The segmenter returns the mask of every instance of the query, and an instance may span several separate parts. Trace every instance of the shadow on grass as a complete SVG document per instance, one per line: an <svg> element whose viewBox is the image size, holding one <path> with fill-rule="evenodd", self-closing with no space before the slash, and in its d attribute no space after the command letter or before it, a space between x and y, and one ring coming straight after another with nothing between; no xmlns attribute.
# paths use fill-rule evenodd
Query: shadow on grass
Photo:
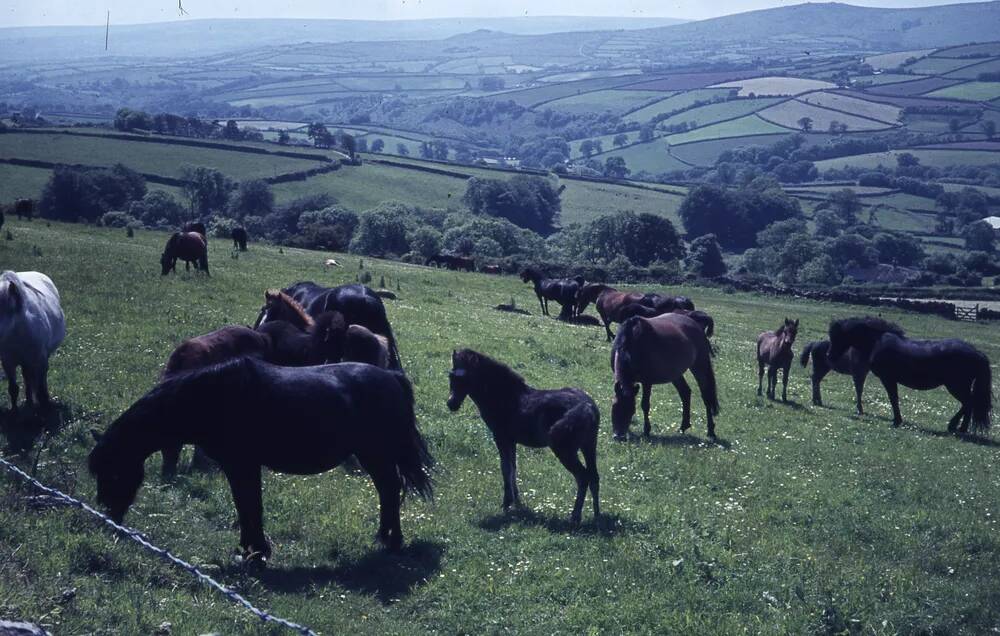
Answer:
<svg viewBox="0 0 1000 636"><path fill-rule="evenodd" d="M707 437L703 438L689 433L678 433L671 435L657 435L653 434L646 436L630 432L628 441L668 447L695 447L703 445L708 446L718 446L725 449L729 449L732 445L725 439L720 437L712 438Z"/></svg>
<svg viewBox="0 0 1000 636"><path fill-rule="evenodd" d="M397 553L378 548L353 563L336 567L323 566L315 567L266 568L256 573L255 577L273 591L292 594L304 592L313 587L336 583L357 593L372 595L384 604L406 596L418 585L426 581L440 570L444 547L443 543L417 540L406 545Z"/></svg>
<svg viewBox="0 0 1000 636"><path fill-rule="evenodd" d="M0 430L6 441L5 452L25 456L33 450L43 432L53 435L63 428L64 424L71 419L72 410L70 406L53 402L49 407L43 408L34 407L22 404L16 413L8 409L0 413Z"/></svg>
<svg viewBox="0 0 1000 636"><path fill-rule="evenodd" d="M567 515L553 515L539 513L527 508L513 508L509 511L488 516L480 520L478 525L481 529L494 532L515 525L527 527L543 527L554 533L582 536L599 536L610 537L628 533L641 532L645 530L643 524L612 514L603 514L598 518L588 517L589 509L585 505L583 522L575 528L570 522Z"/></svg>
<svg viewBox="0 0 1000 636"><path fill-rule="evenodd" d="M916 425L912 425L907 426L905 422L900 428L908 428L930 436L941 438L955 438L963 442L976 445L993 448L1000 448L1000 440L995 439L976 434L954 432L946 430L931 429Z"/></svg>

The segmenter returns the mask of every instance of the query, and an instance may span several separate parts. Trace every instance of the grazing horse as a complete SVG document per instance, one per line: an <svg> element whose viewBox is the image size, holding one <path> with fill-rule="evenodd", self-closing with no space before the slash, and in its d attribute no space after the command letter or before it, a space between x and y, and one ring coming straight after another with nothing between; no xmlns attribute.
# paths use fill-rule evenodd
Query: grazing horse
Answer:
<svg viewBox="0 0 1000 636"><path fill-rule="evenodd" d="M41 406L48 406L50 399L47 381L49 359L66 336L65 318L61 308L59 292L48 276L38 272L22 272L4 271L0 276L0 362L7 379L12 412L16 411L18 398L17 371L20 366L25 388L26 400L29 405L34 400Z"/></svg>
<svg viewBox="0 0 1000 636"><path fill-rule="evenodd" d="M443 266L450 270L462 270L470 272L475 271L475 261L471 258L452 254L440 253L430 257L426 260L425 265L430 265Z"/></svg>
<svg viewBox="0 0 1000 636"><path fill-rule="evenodd" d="M869 371L868 360L864 357L853 347L849 348L838 358L831 361L827 356L830 345L828 340L808 343L804 348L800 358L801 365L806 368L811 354L813 360L812 381L812 403L817 406L822 406L820 384L824 377L832 371L852 376L856 394L856 407L858 415L864 415L862 395L867 375Z"/></svg>
<svg viewBox="0 0 1000 636"><path fill-rule="evenodd" d="M792 349L797 333L799 320L792 321L785 317L783 324L775 331L763 332L758 336L756 350L759 377L758 396L762 395L763 378L765 367L768 367L768 378L767 397L773 400L775 396L777 381L777 376L779 369L783 371L783 386L782 401L787 402L787 387L789 371L794 357Z"/></svg>
<svg viewBox="0 0 1000 636"><path fill-rule="evenodd" d="M186 233L191 233L191 232L199 234L207 243L207 232L205 224L201 222L188 222L182 227L181 232Z"/></svg>
<svg viewBox="0 0 1000 636"><path fill-rule="evenodd" d="M196 232L178 233L172 235L168 241L160 260L161 264L161 275L166 275L171 272L176 272L176 263L178 259L185 261L185 268L189 271L191 262L195 263L196 270L200 269L210 276L208 265L207 244L204 237Z"/></svg>
<svg viewBox="0 0 1000 636"><path fill-rule="evenodd" d="M576 299L579 289L585 285L585 280L581 275L571 279L546 279L538 270L531 268L525 268L520 275L523 282L531 282L539 302L543 315L549 316L548 301L553 300L561 305L560 318L573 318L576 314Z"/></svg>
<svg viewBox="0 0 1000 636"><path fill-rule="evenodd" d="M491 431L500 456L504 490L503 509L508 510L512 504L521 506L516 473L516 444L537 448L548 446L577 482L577 493L570 519L573 526L580 523L586 491L590 489L595 519L599 514L599 478L596 461L597 436L599 427L599 410L591 397L579 389L538 390L529 386L522 377L505 365L484 355L468 349L453 352L448 408L453 412L458 410L467 396L476 404L483 420ZM580 461L578 453L583 453L584 464Z"/></svg>
<svg viewBox="0 0 1000 636"><path fill-rule="evenodd" d="M678 309L695 310L695 306L693 302L690 298L683 296L665 296L654 293L644 295L641 303L658 311L662 314Z"/></svg>
<svg viewBox="0 0 1000 636"><path fill-rule="evenodd" d="M636 316L651 318L669 313L681 314L689 317L703 326L707 337L712 337L714 333L714 319L706 312L699 310L692 310L676 308L666 311L661 311L639 303L632 303L620 307L613 312L610 317L613 322L623 323L629 318Z"/></svg>
<svg viewBox="0 0 1000 636"><path fill-rule="evenodd" d="M233 242L233 248L243 252L247 251L248 234L246 229L242 226L238 226L233 228L231 235Z"/></svg>
<svg viewBox="0 0 1000 636"><path fill-rule="evenodd" d="M34 202L30 199L17 199L14 205L14 211L19 220L25 218L29 221L33 220L34 208Z"/></svg>
<svg viewBox="0 0 1000 636"><path fill-rule="evenodd" d="M615 322L621 322L622 318L617 320L616 315L621 307L632 304L640 303L645 296L642 292L623 292L605 284L599 283L591 283L582 286L577 292L575 302L575 312L578 316L583 313L589 304L593 302L605 328L608 342L612 341L614 337L610 329L610 323Z"/></svg>
<svg viewBox="0 0 1000 636"><path fill-rule="evenodd" d="M691 390L684 377L685 371L690 370L697 383L706 408L708 436L715 439L714 416L720 412L716 381L711 360L712 350L702 325L685 315L670 313L651 318L633 317L625 321L620 328L612 345L611 364L614 375L614 400L612 406L613 435L616 440L625 440L635 411L636 394L642 385L642 407L644 415L644 435L649 436L651 428L649 416L651 389L654 384L672 383L679 393L682 403L681 433L690 428L690 402Z"/></svg>
<svg viewBox="0 0 1000 636"><path fill-rule="evenodd" d="M276 472L303 475L325 473L353 454L372 479L380 499L379 540L393 551L404 543L400 523L401 490L409 490L428 498L433 490L429 472L432 461L415 421L412 387L404 374L355 363L293 368L276 366L245 357L170 377L157 385L128 409L100 436L89 456L89 469L97 482L97 498L115 521L121 523L144 479L144 460L169 444L197 444L217 463L229 481L240 525L240 543L245 558L269 558L272 549L264 533L261 471L264 466Z"/></svg>
<svg viewBox="0 0 1000 636"><path fill-rule="evenodd" d="M487 274L499 275L503 272L499 265L486 265L481 267L480 271Z"/></svg>
<svg viewBox="0 0 1000 636"><path fill-rule="evenodd" d="M300 282L282 290L284 296L268 296L259 316L255 326L272 319L272 312L278 310L280 305L292 300L299 304L307 315L315 317L324 312L334 310L342 314L346 323L363 325L374 333L382 335L389 339L390 365L392 369L401 369L398 347L381 298L372 289L360 284L351 284L330 288L324 287L312 282Z"/></svg>
<svg viewBox="0 0 1000 636"><path fill-rule="evenodd" d="M374 333L362 325L353 324L347 327L343 338L342 353L343 361L366 363L383 368L389 368L391 359L389 349L388 339L384 336Z"/></svg>
<svg viewBox="0 0 1000 636"><path fill-rule="evenodd" d="M899 405L898 384L919 390L929 390L943 385L962 406L949 422L948 431L966 433L971 422L974 432L986 432L992 423L992 373L987 356L965 341L957 339L927 341L908 339L900 327L883 319L870 317L852 318L832 322L829 329L830 346L827 359L836 360L841 357L853 346L868 363L871 371L883 384L891 402L893 413L893 427L903 423Z"/></svg>

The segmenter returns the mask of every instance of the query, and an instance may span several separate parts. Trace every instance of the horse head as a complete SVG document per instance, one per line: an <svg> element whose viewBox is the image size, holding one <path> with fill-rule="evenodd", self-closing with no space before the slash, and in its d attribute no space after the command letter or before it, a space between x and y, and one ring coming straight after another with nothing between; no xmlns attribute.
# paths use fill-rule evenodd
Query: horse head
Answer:
<svg viewBox="0 0 1000 636"><path fill-rule="evenodd" d="M107 443L107 436L91 430L96 443L88 458L89 472L94 476L97 482L97 501L106 508L110 517L117 523L121 524L126 513L133 503L144 476L143 462L124 458L122 454L115 452Z"/></svg>
<svg viewBox="0 0 1000 636"><path fill-rule="evenodd" d="M897 325L883 319L870 316L851 318L831 322L829 329L830 346L827 352L827 359L832 362L840 358L850 347L856 348L863 358L867 358L871 353L876 343L884 334L888 333L901 337L905 337L905 332Z"/></svg>
<svg viewBox="0 0 1000 636"><path fill-rule="evenodd" d="M614 384L614 398L612 404L612 422L613 438L617 441L623 441L627 439L628 433L636 408L636 397L639 390L639 384L620 380L616 380Z"/></svg>
<svg viewBox="0 0 1000 636"><path fill-rule="evenodd" d="M18 312L22 307L24 300L21 292L17 284L16 276L11 272L5 272L2 280L0 280L0 297L0 313L7 314L13 314Z"/></svg>
<svg viewBox="0 0 1000 636"><path fill-rule="evenodd" d="M786 317L782 326L779 330L783 338L783 345L789 347L793 345L796 338L799 324L799 319L792 321Z"/></svg>
<svg viewBox="0 0 1000 636"><path fill-rule="evenodd" d="M457 411L462 405L465 399L469 395L475 373L478 367L478 356L472 350L465 349L453 351L452 362L453 366L449 374L449 386L450 390L447 405L452 412Z"/></svg>

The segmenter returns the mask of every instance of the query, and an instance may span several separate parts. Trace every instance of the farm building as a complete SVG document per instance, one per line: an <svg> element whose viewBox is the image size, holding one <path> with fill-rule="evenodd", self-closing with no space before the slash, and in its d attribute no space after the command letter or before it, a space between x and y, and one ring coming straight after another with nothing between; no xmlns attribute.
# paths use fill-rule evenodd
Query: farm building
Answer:
<svg viewBox="0 0 1000 636"><path fill-rule="evenodd" d="M999 236L1000 234L1000 216L990 216L982 219L982 221L990 225Z"/></svg>

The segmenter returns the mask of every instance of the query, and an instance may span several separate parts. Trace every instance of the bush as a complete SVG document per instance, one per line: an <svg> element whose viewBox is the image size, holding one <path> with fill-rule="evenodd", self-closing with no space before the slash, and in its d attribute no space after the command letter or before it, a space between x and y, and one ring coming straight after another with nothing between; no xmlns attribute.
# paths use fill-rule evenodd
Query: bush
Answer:
<svg viewBox="0 0 1000 636"><path fill-rule="evenodd" d="M691 243L688 260L688 271L702 277L714 277L724 275L727 271L727 267L722 257L720 246L714 235L708 234L696 239Z"/></svg>
<svg viewBox="0 0 1000 636"><path fill-rule="evenodd" d="M359 224L359 218L354 212L333 206L320 210L311 210L302 212L297 221L298 234L295 238L296 245L309 248L336 251L344 251L348 249Z"/></svg>
<svg viewBox="0 0 1000 636"><path fill-rule="evenodd" d="M89 222L98 220L106 211L127 209L132 201L143 198L146 193L145 180L140 174L120 164L109 169L68 166L57 166L44 187L39 203L40 215L55 220L72 221L83 220Z"/></svg>
<svg viewBox="0 0 1000 636"><path fill-rule="evenodd" d="M231 239L232 231L240 224L235 220L227 217L217 216L211 219L207 226L207 230L210 236L221 239Z"/></svg>
<svg viewBox="0 0 1000 636"><path fill-rule="evenodd" d="M410 251L406 233L406 226L400 215L393 212L391 205L381 204L380 206L366 212L362 215L356 232L349 245L350 252L355 253L381 257L391 255L400 255Z"/></svg>
<svg viewBox="0 0 1000 636"><path fill-rule="evenodd" d="M808 284L832 286L840 283L842 279L837 267L830 255L822 254L805 264L798 276L799 282Z"/></svg>
<svg viewBox="0 0 1000 636"><path fill-rule="evenodd" d="M127 213L122 211L114 211L106 213L100 217L99 224L105 227L120 228L125 228L137 222L136 219Z"/></svg>
<svg viewBox="0 0 1000 636"><path fill-rule="evenodd" d="M168 193L161 190L155 190L147 193L142 199L131 202L128 209L129 214L140 221L145 226L151 228L179 228L189 217L188 213L174 197Z"/></svg>
<svg viewBox="0 0 1000 636"><path fill-rule="evenodd" d="M411 247L417 255L421 257L421 264L425 262L429 258L441 252L443 234L434 228L426 227L420 227L409 234L408 240Z"/></svg>

